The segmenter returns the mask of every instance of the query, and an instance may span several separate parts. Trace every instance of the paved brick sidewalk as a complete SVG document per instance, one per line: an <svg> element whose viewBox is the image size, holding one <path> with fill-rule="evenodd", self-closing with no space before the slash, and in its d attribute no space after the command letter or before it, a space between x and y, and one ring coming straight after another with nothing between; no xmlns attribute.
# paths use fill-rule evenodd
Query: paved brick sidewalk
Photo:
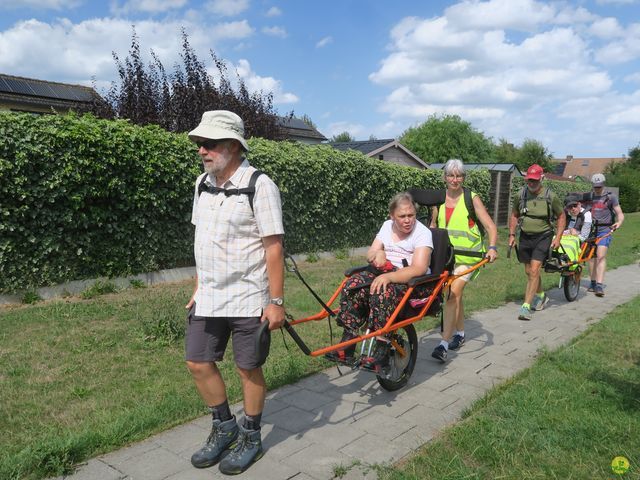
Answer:
<svg viewBox="0 0 640 480"><path fill-rule="evenodd" d="M566 343L617 306L630 300L640 293L640 272L636 263L607 273L606 297L598 298L582 289L577 301L568 304L559 288L548 292L551 302L529 322L517 321L518 305L511 303L497 309L475 313L465 324L467 342L458 353L450 352L448 362L443 365L431 359L430 354L440 338L437 330L420 335L417 366L408 386L397 392L387 392L380 387L373 375L365 372L350 372L341 377L333 368L269 393L263 420L263 443L267 452L262 459L237 478L263 480L324 480L333 478L336 466L350 468L344 479L374 479L376 473L365 468L367 464L398 461L429 440L442 428L460 418L462 411L494 386L530 365L541 347L555 348ZM200 446L210 430L210 417L206 416L115 452L92 459L67 478L71 480L190 480L227 478L214 467L203 470L193 469L189 460L191 453ZM232 406L234 411L241 412L240 404Z"/></svg>

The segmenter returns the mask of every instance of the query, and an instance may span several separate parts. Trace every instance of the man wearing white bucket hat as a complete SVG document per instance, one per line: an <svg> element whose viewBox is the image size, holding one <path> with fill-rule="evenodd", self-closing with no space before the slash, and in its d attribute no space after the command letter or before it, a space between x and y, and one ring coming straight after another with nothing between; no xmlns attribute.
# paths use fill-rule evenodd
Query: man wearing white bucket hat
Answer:
<svg viewBox="0 0 640 480"><path fill-rule="evenodd" d="M268 321L270 330L282 327L285 316L283 301L284 275L282 210L279 190L272 180L249 164L242 154L250 149L244 137L244 124L240 117L228 110L205 111L199 124L188 136L197 146L205 171L196 181L192 215L195 233L196 286L192 297L186 306L189 312L186 330L186 362L198 390L212 413L212 430L204 446L192 455L191 461L196 468L205 468L220 462L219 470L227 475L241 473L262 456L260 424L266 393L266 386L261 367L267 356L260 357L255 344L256 333L262 322ZM216 363L222 360L230 336L233 344L234 360L242 382L244 414L244 421L239 426L230 410L224 381Z"/></svg>

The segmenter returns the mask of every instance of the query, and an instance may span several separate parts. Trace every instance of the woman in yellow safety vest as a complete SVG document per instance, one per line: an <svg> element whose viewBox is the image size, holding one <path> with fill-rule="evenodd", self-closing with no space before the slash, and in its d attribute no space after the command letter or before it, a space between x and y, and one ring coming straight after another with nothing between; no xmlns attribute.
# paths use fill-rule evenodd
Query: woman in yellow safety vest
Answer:
<svg viewBox="0 0 640 480"><path fill-rule="evenodd" d="M468 269L486 256L492 263L497 257L497 228L487 211L480 197L471 191L471 200L473 212L469 212L464 197L464 188L465 170L463 162L458 159L449 159L444 166L444 179L446 186L445 203L439 206L432 217L431 227L446 228L455 251L455 268L453 274L456 275ZM432 357L444 363L449 349L456 350L465 343L464 322L464 311L462 299L463 290L467 283L475 277L479 270L455 278L451 284L444 308L444 325L441 342L432 353ZM489 245L485 251L482 235L477 220L481 223L489 239Z"/></svg>

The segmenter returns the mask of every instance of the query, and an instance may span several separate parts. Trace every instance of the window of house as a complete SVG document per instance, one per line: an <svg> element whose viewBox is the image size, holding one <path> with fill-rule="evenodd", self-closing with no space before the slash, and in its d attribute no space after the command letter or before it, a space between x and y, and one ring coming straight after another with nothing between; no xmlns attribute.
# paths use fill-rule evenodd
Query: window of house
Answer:
<svg viewBox="0 0 640 480"><path fill-rule="evenodd" d="M378 157L379 160L383 160L384 159L384 155L383 154L379 154Z"/></svg>
<svg viewBox="0 0 640 480"><path fill-rule="evenodd" d="M583 159L582 164L582 166L588 166L589 164L589 160L587 159Z"/></svg>

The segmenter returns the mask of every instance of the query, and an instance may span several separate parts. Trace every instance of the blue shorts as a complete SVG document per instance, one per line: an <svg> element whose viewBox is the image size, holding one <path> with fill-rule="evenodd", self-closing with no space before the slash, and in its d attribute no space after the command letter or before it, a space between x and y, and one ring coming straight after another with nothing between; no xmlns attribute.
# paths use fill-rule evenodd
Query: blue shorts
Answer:
<svg viewBox="0 0 640 480"><path fill-rule="evenodd" d="M597 244L598 247L602 246L607 247L609 247L612 241L612 235L608 235L608 236L599 241ZM610 232L612 230L609 228L603 228L597 230L596 238L603 236Z"/></svg>

